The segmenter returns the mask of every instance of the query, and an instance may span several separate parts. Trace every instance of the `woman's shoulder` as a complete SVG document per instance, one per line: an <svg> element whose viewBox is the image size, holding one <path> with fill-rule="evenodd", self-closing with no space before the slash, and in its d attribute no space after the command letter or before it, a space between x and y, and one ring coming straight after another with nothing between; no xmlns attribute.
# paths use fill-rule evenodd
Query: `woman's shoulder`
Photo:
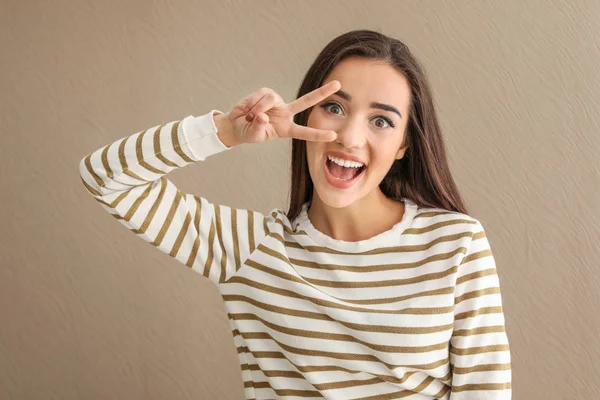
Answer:
<svg viewBox="0 0 600 400"><path fill-rule="evenodd" d="M433 228L453 227L462 228L470 227L473 232L479 231L483 229L480 220L468 214L456 211L448 210L437 207L418 205L415 214L413 221L413 226L416 228L424 228L428 227Z"/></svg>
<svg viewBox="0 0 600 400"><path fill-rule="evenodd" d="M283 208L277 207L272 207L265 215L265 223L268 227L269 231L282 231L293 230L294 224L294 220L289 220L287 213Z"/></svg>

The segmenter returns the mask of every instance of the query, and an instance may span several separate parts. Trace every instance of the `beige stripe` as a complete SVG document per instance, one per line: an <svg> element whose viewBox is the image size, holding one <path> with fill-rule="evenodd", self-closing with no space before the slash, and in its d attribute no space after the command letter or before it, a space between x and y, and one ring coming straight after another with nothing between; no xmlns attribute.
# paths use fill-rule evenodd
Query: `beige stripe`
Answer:
<svg viewBox="0 0 600 400"><path fill-rule="evenodd" d="M438 379L444 383L448 383L449 384L452 377L452 370L450 367L450 371L443 377Z"/></svg>
<svg viewBox="0 0 600 400"><path fill-rule="evenodd" d="M467 391L479 391L502 390L506 390L511 389L511 382L505 383L498 383L476 384L469 384L458 386L452 386L452 393Z"/></svg>
<svg viewBox="0 0 600 400"><path fill-rule="evenodd" d="M166 174L166 172L158 169L154 167L148 163L144 160L142 142L143 144L143 138L147 131L143 131L137 138L136 143L136 152L137 160L140 165L148 170L153 173L160 175Z"/></svg>
<svg viewBox="0 0 600 400"><path fill-rule="evenodd" d="M107 176L108 178L113 179L114 176L109 164L108 157L108 152L111 145L108 145L103 148L101 155L101 160Z"/></svg>
<svg viewBox="0 0 600 400"><path fill-rule="evenodd" d="M416 214L413 219L421 218L428 217L426 218L444 215L447 215L456 214L455 212L451 211L430 211L428 212L421 212Z"/></svg>
<svg viewBox="0 0 600 400"><path fill-rule="evenodd" d="M403 378L398 378L394 376L384 376L383 378L380 376L364 380L354 380L331 382L320 384L312 384L315 388L321 391L325 390L340 389L387 382L398 384L404 383L408 378L419 371L412 371L404 374ZM242 370L261 371L266 376L271 378L276 377L305 379L301 373L294 371L272 370L261 370L257 364L242 364ZM305 367L299 365L298 369L304 372ZM358 371L348 371L346 372L357 373ZM344 368L337 368L343 370L347 370Z"/></svg>
<svg viewBox="0 0 600 400"><path fill-rule="evenodd" d="M346 352L342 353L318 350L304 349L288 345L277 340L267 333L265 332L259 332L255 334L262 336L258 339L263 340L267 339L273 342L283 349L291 353L312 357L326 357L336 359L372 362L376 362L385 366L390 369L394 369L399 367L415 369L431 369L436 368L440 365L435 365L437 364L444 365L448 363L448 359L428 364L416 366L414 365L397 365L385 362L379 358L371 354L364 354L350 353ZM244 337L245 333L241 333L242 337Z"/></svg>
<svg viewBox="0 0 600 400"><path fill-rule="evenodd" d="M313 286L306 282L302 279L284 272L270 268L253 260L247 260L246 264L256 269L261 271L278 277L293 282L302 284L313 288ZM365 300L341 299L343 298L336 297L337 300L347 302L359 304L376 304L373 299ZM381 302L382 298L377 300ZM448 309L446 307L439 309Z"/></svg>
<svg viewBox="0 0 600 400"><path fill-rule="evenodd" d="M250 353L254 358L279 359L285 359L298 370L302 372L323 372L340 371L354 374L365 371L353 370L343 367L333 365L317 366L301 366L294 363L285 356L282 352L276 351L250 351L247 346L237 347L237 353ZM416 369L435 369L445 365L449 365L449 359L447 358L432 363L419 365L398 365L397 367ZM411 372L406 372L402 378L396 378L395 376L387 375L376 375L384 381L388 381L396 383L401 383L406 380L408 374L412 375L413 374L421 371L409 371ZM232 331L234 336L241 336L237 329Z"/></svg>
<svg viewBox="0 0 600 400"><path fill-rule="evenodd" d="M475 240L485 238L486 236L484 231L481 231L474 234L473 235L473 239L471 240Z"/></svg>
<svg viewBox="0 0 600 400"><path fill-rule="evenodd" d="M196 235L193 246L187 261L185 265L191 268L193 265L198 252L198 250L200 246L200 235Z"/></svg>
<svg viewBox="0 0 600 400"><path fill-rule="evenodd" d="M509 351L509 346L505 344L503 345L493 345L476 347L461 349L451 346L449 351L453 354L460 356L477 354L481 354L491 352L498 352Z"/></svg>
<svg viewBox="0 0 600 400"><path fill-rule="evenodd" d="M464 336L468 336L484 334L493 333L500 333L505 332L505 327L501 325L497 326L487 326L469 329L462 329L454 331L452 337Z"/></svg>
<svg viewBox="0 0 600 400"><path fill-rule="evenodd" d="M170 253L168 254L172 257L176 257L177 254L180 248L185 237L192 219L191 214L188 213L177 238Z"/></svg>
<svg viewBox="0 0 600 400"><path fill-rule="evenodd" d="M353 387L362 387L370 385L382 383L382 379L376 377L367 379L359 380L354 380L331 382L319 384L312 384L316 389L321 391L339 389L343 389Z"/></svg>
<svg viewBox="0 0 600 400"><path fill-rule="evenodd" d="M285 355L283 353L276 351L250 351L247 346L237 347L237 352L240 353L250 353L256 358L281 359L286 359Z"/></svg>
<svg viewBox="0 0 600 400"><path fill-rule="evenodd" d="M304 376L299 372L294 371L274 370L261 370L257 364L253 364L249 365L247 364L243 364L241 369L244 370L261 371L265 376L270 377L278 377L293 378L297 378L304 379Z"/></svg>
<svg viewBox="0 0 600 400"><path fill-rule="evenodd" d="M290 335L308 338L355 343L363 345L377 351L389 353L403 353L407 354L422 353L444 349L448 347L447 341L442 343L426 346L396 346L375 344L364 341L347 334L338 334L297 329L284 327L267 321L254 314L248 313L243 313L239 314L229 314L233 320L253 320L261 322L266 326L279 332ZM245 339L269 339L270 337L265 337L269 333L261 332L244 332L241 336ZM381 332L381 328L387 328L398 329L401 327L395 327L375 326L373 330L367 328L363 325L362 330L370 332ZM408 329L420 329L418 328L405 328ZM345 323L340 323L340 325L345 325Z"/></svg>
<svg viewBox="0 0 600 400"><path fill-rule="evenodd" d="M240 247L238 237L237 211L237 209L232 207L231 210L231 226L232 238L234 254L235 270L238 271L241 265L240 256Z"/></svg>
<svg viewBox="0 0 600 400"><path fill-rule="evenodd" d="M277 395L282 396L312 397L321 397L321 394L317 391L304 390L286 389L276 389L272 387L268 382L264 382L244 381L244 388L253 387L259 389L268 388L272 389Z"/></svg>
<svg viewBox="0 0 600 400"><path fill-rule="evenodd" d="M127 190L122 193L114 200L108 205L114 209L119 205L121 201L125 199L131 192L131 190Z"/></svg>
<svg viewBox="0 0 600 400"><path fill-rule="evenodd" d="M353 387L360 386L364 386L383 382L382 378L377 377L364 380L355 380L332 382L321 384L313 384L314 387L320 391ZM246 370L261 371L266 376L272 378L282 377L285 378L295 378L304 379L304 377L301 373L293 371L269 370L261 370L259 366L255 364L247 365L249 364L242 364L242 370ZM405 379L400 379L393 377L389 377L401 382L394 382L397 383L401 383L407 379L410 376L417 372L410 372L405 374Z"/></svg>
<svg viewBox="0 0 600 400"><path fill-rule="evenodd" d="M250 254L252 254L254 251L256 247L255 243L254 224L254 212L250 210L249 210L247 214L248 218L248 237Z"/></svg>
<svg viewBox="0 0 600 400"><path fill-rule="evenodd" d="M457 285L474 279L478 279L487 276L492 276L496 275L496 270L495 268L491 268L489 269L488 269L467 274L458 278L456 283Z"/></svg>
<svg viewBox="0 0 600 400"><path fill-rule="evenodd" d="M142 181L142 183L138 184L125 184L128 186L132 187L141 186L147 184L147 182L149 181L145 180L136 174L129 170L124 170L123 173L124 174L131 177L132 178Z"/></svg>
<svg viewBox="0 0 600 400"><path fill-rule="evenodd" d="M183 152L180 142L179 143L178 129L180 125L181 121L178 121L172 124L171 135L172 139L173 147L177 153L185 162L190 163L195 162L188 155Z"/></svg>
<svg viewBox="0 0 600 400"><path fill-rule="evenodd" d="M476 224L476 222L472 220L462 219L457 219L453 220L439 222L422 228L410 228L403 231L403 234L421 234L425 233L430 232L439 228L459 224Z"/></svg>
<svg viewBox="0 0 600 400"><path fill-rule="evenodd" d="M97 185L101 188L105 186L105 185L103 181L95 172L91 164L91 154L85 157L85 162L84 162L88 171L96 182Z"/></svg>
<svg viewBox="0 0 600 400"><path fill-rule="evenodd" d="M434 377L428 376L415 388L411 390L406 389L390 393L374 395L365 397L355 398L352 400L386 400L403 398L414 395L416 393L420 393L434 381Z"/></svg>
<svg viewBox="0 0 600 400"><path fill-rule="evenodd" d="M202 205L201 198L197 196L193 196L196 202L197 206L196 214L195 215L195 219L194 223L195 223L196 230L200 235L200 225L201 217Z"/></svg>
<svg viewBox="0 0 600 400"><path fill-rule="evenodd" d="M410 396L411 394L418 393L422 393L422 391L426 389L433 381L434 383L434 378L431 376L427 376L417 387L411 390L406 390L400 391L402 397ZM384 397L390 399L393 397L389 397L389 395L384 395L387 397ZM404 393L408 392L406 395Z"/></svg>
<svg viewBox="0 0 600 400"><path fill-rule="evenodd" d="M331 382L320 384L312 384L315 388L321 391L326 390L350 388L350 387L365 386L385 382L396 384L401 384L407 381L413 375L421 372L417 371L411 371L405 373L402 378L389 375L376 375L376 377L363 380L352 380ZM261 371L266 377L279 377L305 379L301 373L295 371L273 370L261 370L259 365L255 364L249 364L243 363L240 370ZM350 373L356 373L360 371L353 371L338 367L332 366L328 366L324 368L333 368L336 370L344 370ZM445 386L436 397L440 397L449 390L449 386ZM303 372L315 372L304 370L311 367L297 366L298 369ZM448 373L446 377L439 379L442 381L449 379L452 373ZM331 371L331 369L321 369L321 371Z"/></svg>
<svg viewBox="0 0 600 400"><path fill-rule="evenodd" d="M105 206L110 208L110 204L107 203L102 200L95 197L94 198L95 200L101 204ZM123 220L123 217L118 214L116 214L108 213L112 216L118 220Z"/></svg>
<svg viewBox="0 0 600 400"><path fill-rule="evenodd" d="M451 387L447 385L445 385L435 396L434 394L434 399L440 399L444 397L449 390L450 392Z"/></svg>
<svg viewBox="0 0 600 400"><path fill-rule="evenodd" d="M315 285L336 288L350 288L354 289L361 288L377 288L395 286L401 286L425 282L443 278L455 274L458 268L457 266L454 266L442 272L425 274L410 278L388 280L376 281L334 281L305 277L301 277L305 280Z"/></svg>
<svg viewBox="0 0 600 400"><path fill-rule="evenodd" d="M492 294L500 294L500 288L498 287L491 287L493 288L488 288L480 290L470 292L463 294L465 295L460 296L455 299L455 305L456 305L462 302L462 301L487 295Z"/></svg>
<svg viewBox="0 0 600 400"><path fill-rule="evenodd" d="M505 363L503 364L484 364L478 365L471 367L462 367L464 368L456 367L453 368L453 374L466 374L476 372L496 371L507 370L511 369L511 363Z"/></svg>
<svg viewBox="0 0 600 400"><path fill-rule="evenodd" d="M152 188L149 184L146 189L143 192L133 203L127 212L125 213L124 218L126 221L130 221L131 219L142 203L148 196ZM130 192L129 190L126 192Z"/></svg>
<svg viewBox="0 0 600 400"><path fill-rule="evenodd" d="M205 277L209 278L210 272L214 257L214 247L215 229L215 225L213 220L211 220L210 227L208 242L208 253L203 274Z"/></svg>
<svg viewBox="0 0 600 400"><path fill-rule="evenodd" d="M200 247L200 243L201 237L199 227L200 223L201 209L201 204L200 200L197 196L193 196L196 203L196 210L194 220L194 225L196 230L196 234L193 246L187 261L186 265L191 268L193 265Z"/></svg>
<svg viewBox="0 0 600 400"><path fill-rule="evenodd" d="M392 310L347 306L343 304L302 295L290 290L278 288L258 282L253 281L243 277L234 276L228 281L242 284L273 293L293 298L303 299L317 305L354 311L388 314L416 314L420 315L435 314L441 314L454 311L453 307L432 308L418 309L398 309ZM341 302L368 305L385 304L408 300L414 298L436 295L450 294L454 293L454 288L448 287L408 295L389 298L361 300L356 300L336 298ZM251 266L252 262L250 261L246 263Z"/></svg>
<svg viewBox="0 0 600 400"><path fill-rule="evenodd" d="M169 229L172 222L173 218L176 213L182 198L182 192L177 191L174 199L170 209L160 230L156 238L151 244L158 247L161 243Z"/></svg>
<svg viewBox="0 0 600 400"><path fill-rule="evenodd" d="M311 278L304 276L297 278L294 277L296 282L302 283L309 282L315 285L337 288L361 288L384 287L406 285L438 279L446 277L456 273L458 268L456 265L444 271L440 272L420 275L416 277L381 281L334 281ZM261 244L258 249L276 258L289 265L288 259L283 255L275 251L269 249L265 246ZM267 272L282 278L285 273L271 269L268 271L261 264L254 263L256 268L264 272Z"/></svg>
<svg viewBox="0 0 600 400"><path fill-rule="evenodd" d="M393 253L397 253L418 252L427 250L437 244L454 240L464 237L472 237L472 232L462 232L456 234L441 236L425 244L383 247L378 248L363 252L351 253L354 255L373 255ZM289 241L285 241L281 235L273 233L273 237L275 237L287 247L304 250L311 252L316 252L330 254L346 255L349 253L320 246L305 246L295 242ZM291 233L290 236L297 236L297 233Z"/></svg>
<svg viewBox="0 0 600 400"><path fill-rule="evenodd" d="M122 140L119 146L118 153L119 160L121 165L122 172L127 175L133 178L142 182L146 183L147 181L135 174L128 169L127 159L125 155L125 147L126 143L131 136L129 136ZM128 186L134 186L133 184Z"/></svg>
<svg viewBox="0 0 600 400"><path fill-rule="evenodd" d="M166 125L160 125L154 132L153 138L154 152L156 157L160 160L166 165L173 168L180 168L177 164L172 161L167 159L162 152L160 140L162 128Z"/></svg>
<svg viewBox="0 0 600 400"><path fill-rule="evenodd" d="M279 314L311 319L334 322L354 330L376 333L407 334L428 334L448 331L453 329L453 324L441 325L426 327L406 327L352 323L333 319L329 315L315 312L291 309L257 301L246 296L240 295L223 295L223 298L226 302L231 301L238 301L247 303L268 311ZM263 322L267 327L272 325L273 329L280 329L273 324L264 320L258 316L250 313L242 313L238 314L231 314L232 318L236 320L255 320ZM292 334L288 328L280 327L282 332Z"/></svg>
<svg viewBox="0 0 600 400"><path fill-rule="evenodd" d="M365 371L354 370L334 365L316 366L308 366L298 365L289 360L282 352L256 352L258 351L251 352L246 346L236 348L238 353L250 353L256 358L285 359L296 369L304 373L321 372L330 372L337 371L346 372L350 374L354 374L363 372ZM405 373L403 377L399 378L391 375L383 375L377 374L376 377L378 377L381 382L402 383L406 381L411 376L420 371L410 371ZM234 336L241 336L238 330L233 330Z"/></svg>
<svg viewBox="0 0 600 400"><path fill-rule="evenodd" d="M245 388L253 387L256 388L270 388L270 385L266 382L245 381L244 381L243 383Z"/></svg>
<svg viewBox="0 0 600 400"><path fill-rule="evenodd" d="M491 249L487 249L485 250L470 254L463 258L461 265L477 259L484 258L490 256L491 258L492 254Z"/></svg>
<svg viewBox="0 0 600 400"><path fill-rule="evenodd" d="M227 255L225 251L224 242L225 241L223 236L221 216L221 206L218 204L213 204L215 216L216 226L216 232L221 252L220 254L221 260L221 266L219 282L224 282L226 277L227 259Z"/></svg>
<svg viewBox="0 0 600 400"><path fill-rule="evenodd" d="M116 219L120 221L124 219L120 216L121 215L111 213L109 210L105 210L109 212L107 213ZM95 200L101 204L107 207L108 207L108 204L94 197L94 201Z"/></svg>
<svg viewBox="0 0 600 400"><path fill-rule="evenodd" d="M267 332L258 332L252 335L241 332L242 338L249 339L270 340L286 351L296 354L312 357L327 357L335 359L374 362L380 363L384 365L388 368L393 368L398 366L391 364L385 362L375 355L369 354L350 353L346 352L342 353L328 351L309 349L305 349L289 345L277 340Z"/></svg>
<svg viewBox="0 0 600 400"><path fill-rule="evenodd" d="M496 306L494 307L484 307L479 309L473 310L466 312L460 313L455 316L455 320L465 319L468 318L486 314L501 313L503 313L503 309L502 306Z"/></svg>
<svg viewBox="0 0 600 400"><path fill-rule="evenodd" d="M363 265L327 264L293 258L289 258L290 262L294 265L302 267L323 270L340 270L358 273L366 273L417 268L431 262L449 259L458 254L466 254L467 250L465 247L460 247L450 252L437 254L427 257L422 260L414 262L401 263L377 265ZM265 253L276 257L277 252L263 245L260 250Z"/></svg>
<svg viewBox="0 0 600 400"><path fill-rule="evenodd" d="M113 179L113 181L122 185L128 186L129 187L125 190L129 190L131 188L148 185L146 184L151 181L145 180L132 172L130 170L126 170L122 172L125 175L132 177L132 178L141 180L142 182L137 184L125 183L119 181L115 179Z"/></svg>
<svg viewBox="0 0 600 400"><path fill-rule="evenodd" d="M87 190L89 192L94 196L101 196L101 193L99 192L88 184L83 178L84 177L80 177L81 180L83 184Z"/></svg>
<svg viewBox="0 0 600 400"><path fill-rule="evenodd" d="M144 234L148 228L154 217L163 199L166 192L167 186L167 181L165 177L162 177L160 180L161 187L158 195L155 201L142 224L139 229L131 230L137 234Z"/></svg>

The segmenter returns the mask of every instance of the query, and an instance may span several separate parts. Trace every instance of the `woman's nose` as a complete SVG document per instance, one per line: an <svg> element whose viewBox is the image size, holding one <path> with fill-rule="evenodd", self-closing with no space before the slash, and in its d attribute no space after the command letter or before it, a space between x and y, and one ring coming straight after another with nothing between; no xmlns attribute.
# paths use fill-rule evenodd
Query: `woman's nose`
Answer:
<svg viewBox="0 0 600 400"><path fill-rule="evenodd" d="M348 119L346 123L336 129L338 136L335 142L342 145L347 148L360 148L364 146L366 139L367 132L367 128L356 121Z"/></svg>

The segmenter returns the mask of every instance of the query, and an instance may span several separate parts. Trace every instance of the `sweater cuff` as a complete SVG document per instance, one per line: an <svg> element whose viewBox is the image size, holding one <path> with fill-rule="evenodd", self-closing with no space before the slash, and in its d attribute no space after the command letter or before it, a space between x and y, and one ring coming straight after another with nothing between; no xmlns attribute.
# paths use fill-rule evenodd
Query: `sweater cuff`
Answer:
<svg viewBox="0 0 600 400"><path fill-rule="evenodd" d="M181 122L184 140L185 144L196 161L204 160L208 157L215 154L231 149L233 147L228 147L218 138L217 133L218 130L215 123L213 115L215 112L223 115L222 111L212 109L209 113L196 117L190 115L184 118Z"/></svg>

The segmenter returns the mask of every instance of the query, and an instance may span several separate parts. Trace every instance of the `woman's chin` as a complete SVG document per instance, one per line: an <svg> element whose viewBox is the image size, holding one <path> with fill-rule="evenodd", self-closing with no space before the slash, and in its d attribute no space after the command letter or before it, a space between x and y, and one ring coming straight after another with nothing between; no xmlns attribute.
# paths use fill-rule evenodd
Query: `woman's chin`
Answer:
<svg viewBox="0 0 600 400"><path fill-rule="evenodd" d="M352 193L352 191L340 191L330 187L330 185L325 181L317 190L320 201L329 207L338 209L345 208L355 203L359 198L358 193Z"/></svg>
<svg viewBox="0 0 600 400"><path fill-rule="evenodd" d="M366 173L361 173L354 181L349 183L341 182L331 182L335 179L325 170L321 170L319 174L319 180L312 179L315 184L315 191L322 203L323 203L329 207L339 209L349 207L361 198L362 189L366 181L367 175Z"/></svg>

